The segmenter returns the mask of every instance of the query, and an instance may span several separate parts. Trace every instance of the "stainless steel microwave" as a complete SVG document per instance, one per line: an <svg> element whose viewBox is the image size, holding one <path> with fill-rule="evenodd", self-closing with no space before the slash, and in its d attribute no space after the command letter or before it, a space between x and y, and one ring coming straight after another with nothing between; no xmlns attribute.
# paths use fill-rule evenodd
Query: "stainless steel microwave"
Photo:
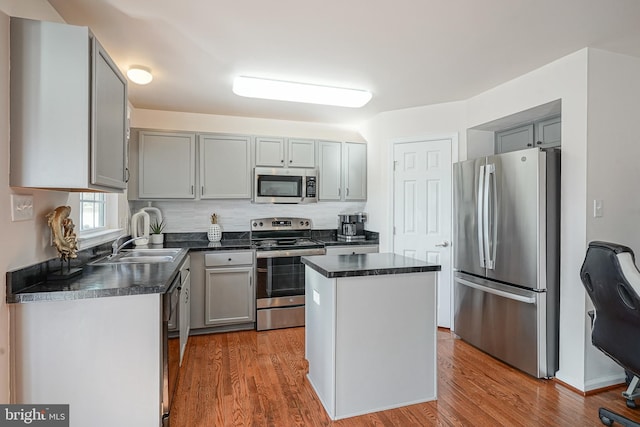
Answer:
<svg viewBox="0 0 640 427"><path fill-rule="evenodd" d="M317 169L313 168L254 168L255 174L253 200L254 203L287 203L292 204L317 202Z"/></svg>

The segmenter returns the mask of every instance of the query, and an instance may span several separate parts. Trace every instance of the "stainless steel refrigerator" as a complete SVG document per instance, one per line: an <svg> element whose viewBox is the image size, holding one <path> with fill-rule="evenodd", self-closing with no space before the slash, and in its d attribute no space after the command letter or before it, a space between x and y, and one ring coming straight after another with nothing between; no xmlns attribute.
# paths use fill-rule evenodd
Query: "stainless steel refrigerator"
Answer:
<svg viewBox="0 0 640 427"><path fill-rule="evenodd" d="M534 148L460 162L453 166L454 197L454 332L465 341L493 356L536 377L553 377L558 368L559 273L560 165L560 151Z"/></svg>

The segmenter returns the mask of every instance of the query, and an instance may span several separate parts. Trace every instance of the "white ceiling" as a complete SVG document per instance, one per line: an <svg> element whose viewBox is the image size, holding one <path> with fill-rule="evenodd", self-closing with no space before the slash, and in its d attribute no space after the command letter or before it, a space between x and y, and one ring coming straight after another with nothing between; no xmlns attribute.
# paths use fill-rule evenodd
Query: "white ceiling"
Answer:
<svg viewBox="0 0 640 427"><path fill-rule="evenodd" d="M640 57L640 0L327 0L321 1L281 0L48 0L68 23L89 26L123 71L136 63L151 67L155 80L147 86L129 85L130 102L137 108L347 124L367 119L380 112L466 99L584 47L595 47ZM231 89L233 77L243 75L364 89L374 92L372 102L360 109L321 106L244 98L234 95Z"/></svg>

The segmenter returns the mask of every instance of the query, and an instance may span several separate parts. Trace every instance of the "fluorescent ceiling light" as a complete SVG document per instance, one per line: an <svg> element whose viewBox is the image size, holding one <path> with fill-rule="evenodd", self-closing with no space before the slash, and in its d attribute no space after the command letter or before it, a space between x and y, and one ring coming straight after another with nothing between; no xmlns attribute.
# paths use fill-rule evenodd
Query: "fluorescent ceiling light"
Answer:
<svg viewBox="0 0 640 427"><path fill-rule="evenodd" d="M149 83L153 80L153 77L150 70L146 67L138 66L131 66L127 72L127 77L134 83L141 85L145 85Z"/></svg>
<svg viewBox="0 0 640 427"><path fill-rule="evenodd" d="M272 80L250 77L239 76L235 78L233 86L233 92L238 95L247 97L289 101L328 105L340 106L356 108L364 106L372 98L372 94L368 91L316 85L292 82Z"/></svg>

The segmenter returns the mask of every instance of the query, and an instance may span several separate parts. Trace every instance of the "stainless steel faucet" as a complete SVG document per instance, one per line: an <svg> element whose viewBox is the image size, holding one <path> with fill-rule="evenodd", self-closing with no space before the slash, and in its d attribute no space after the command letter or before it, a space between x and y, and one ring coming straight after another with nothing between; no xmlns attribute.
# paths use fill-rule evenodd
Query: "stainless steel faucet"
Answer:
<svg viewBox="0 0 640 427"><path fill-rule="evenodd" d="M128 234L125 234L120 236L113 242L112 247L112 252L111 257L116 256L123 247L135 241L148 238L148 236L142 236L130 239L118 246L118 242L123 238L129 236Z"/></svg>

